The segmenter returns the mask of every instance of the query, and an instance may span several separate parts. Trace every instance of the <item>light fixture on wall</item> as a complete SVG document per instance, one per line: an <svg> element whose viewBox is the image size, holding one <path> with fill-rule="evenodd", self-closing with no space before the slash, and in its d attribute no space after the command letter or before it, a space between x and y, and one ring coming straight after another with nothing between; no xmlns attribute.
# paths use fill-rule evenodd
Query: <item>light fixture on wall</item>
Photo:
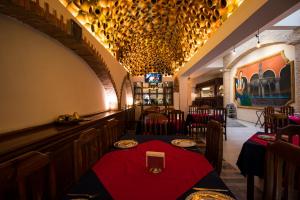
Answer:
<svg viewBox="0 0 300 200"><path fill-rule="evenodd" d="M236 53L236 51L235 46L233 46L232 53L234 56Z"/></svg>
<svg viewBox="0 0 300 200"><path fill-rule="evenodd" d="M257 39L257 42L256 47L259 48L260 48L261 44L260 42L259 29L258 30L256 35L255 35Z"/></svg>

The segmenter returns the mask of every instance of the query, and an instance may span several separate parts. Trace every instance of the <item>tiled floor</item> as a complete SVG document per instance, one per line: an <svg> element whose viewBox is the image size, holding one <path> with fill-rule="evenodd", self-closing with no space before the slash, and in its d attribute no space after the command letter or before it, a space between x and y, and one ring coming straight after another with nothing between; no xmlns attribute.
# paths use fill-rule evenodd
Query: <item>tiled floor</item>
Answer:
<svg viewBox="0 0 300 200"><path fill-rule="evenodd" d="M237 120L237 121L242 124L246 127L227 127L227 141L223 141L223 157L226 162L223 163L223 167L221 177L226 184L231 190L235 194L236 198L242 200L246 199L246 191L247 193L246 186L247 186L246 182L246 178L241 175L236 165L236 162L242 147L243 143L251 136L258 131L264 131L260 127L256 127L253 123ZM257 179L255 185L256 185L255 192L255 200L261 199L262 192L261 191L262 185L262 181Z"/></svg>
<svg viewBox="0 0 300 200"><path fill-rule="evenodd" d="M237 120L240 123L246 126L247 127L227 127L227 141L224 140L223 145L223 158L233 166L235 166L239 154L243 144L248 138L258 131L264 131L259 126L255 127L254 123L253 123Z"/></svg>

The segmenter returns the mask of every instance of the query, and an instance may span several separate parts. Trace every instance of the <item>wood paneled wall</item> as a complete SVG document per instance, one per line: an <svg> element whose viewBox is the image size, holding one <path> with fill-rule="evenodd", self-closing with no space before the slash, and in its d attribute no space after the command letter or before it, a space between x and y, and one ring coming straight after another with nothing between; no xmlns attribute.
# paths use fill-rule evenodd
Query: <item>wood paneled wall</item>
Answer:
<svg viewBox="0 0 300 200"><path fill-rule="evenodd" d="M134 112L134 108L121 111L112 111L103 113L88 117L89 121L80 122L78 125L55 125L51 124L8 133L0 135L0 199L8 200L20 199L18 188L18 182L17 180L19 167L21 162L16 158L33 151L48 155L52 166L54 166L55 182L56 188L55 199L61 199L68 191L75 182L75 172L74 167L77 161L76 157L74 155L74 141L79 139L80 135L87 130L92 128L96 130L99 146L99 159L106 150L106 143L105 138L107 138L105 129L104 128L108 121L112 119L116 119L120 122L119 126L120 135L125 132L125 128L126 121L134 120L129 117L132 112ZM119 138L115 138L116 141Z"/></svg>

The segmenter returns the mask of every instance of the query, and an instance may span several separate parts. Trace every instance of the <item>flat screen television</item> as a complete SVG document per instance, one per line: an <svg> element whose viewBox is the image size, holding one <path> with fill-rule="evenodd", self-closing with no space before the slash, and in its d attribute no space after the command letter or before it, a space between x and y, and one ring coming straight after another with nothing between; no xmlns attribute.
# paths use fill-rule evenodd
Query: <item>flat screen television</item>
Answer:
<svg viewBox="0 0 300 200"><path fill-rule="evenodd" d="M162 81L162 74L160 73L149 73L145 75L145 82L150 84L153 83L161 83Z"/></svg>

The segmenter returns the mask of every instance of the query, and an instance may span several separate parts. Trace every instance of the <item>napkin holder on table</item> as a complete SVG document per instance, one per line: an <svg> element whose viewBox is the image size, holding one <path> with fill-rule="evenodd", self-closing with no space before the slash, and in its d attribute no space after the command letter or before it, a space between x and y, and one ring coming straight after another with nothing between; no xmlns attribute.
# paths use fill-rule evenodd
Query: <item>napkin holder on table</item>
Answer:
<svg viewBox="0 0 300 200"><path fill-rule="evenodd" d="M162 172L162 171L165 167L165 154L164 152L160 152L148 151L146 153L146 167L149 171L150 172L156 174Z"/></svg>

